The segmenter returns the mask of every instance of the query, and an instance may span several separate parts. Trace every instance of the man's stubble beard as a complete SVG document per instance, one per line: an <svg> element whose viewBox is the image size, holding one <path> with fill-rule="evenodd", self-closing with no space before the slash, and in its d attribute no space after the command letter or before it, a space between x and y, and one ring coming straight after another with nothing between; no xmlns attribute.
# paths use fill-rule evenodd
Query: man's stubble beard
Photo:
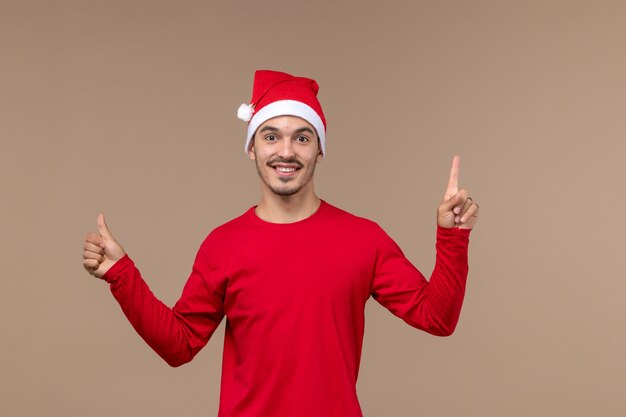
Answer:
<svg viewBox="0 0 626 417"><path fill-rule="evenodd" d="M262 182L275 194L279 196L285 197L293 195L297 193L307 185L312 179L315 171L315 167L316 163L312 165L307 177L303 178L303 182L299 186L295 186L291 188L278 188L269 183L269 179L266 180L262 173L258 157L255 157L255 165L259 176ZM282 160L279 162L290 163L298 163L303 170L305 165L298 161L294 160ZM285 184L292 180L287 178L279 178L279 180ZM276 161L269 161L265 164L268 168L273 169L268 165Z"/></svg>

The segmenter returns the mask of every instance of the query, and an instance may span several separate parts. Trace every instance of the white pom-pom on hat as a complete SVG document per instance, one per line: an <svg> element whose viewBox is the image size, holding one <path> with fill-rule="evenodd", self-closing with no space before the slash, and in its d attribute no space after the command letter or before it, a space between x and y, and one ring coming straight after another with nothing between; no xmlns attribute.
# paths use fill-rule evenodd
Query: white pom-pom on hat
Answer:
<svg viewBox="0 0 626 417"><path fill-rule="evenodd" d="M242 103L238 109L237 113L237 117L241 120L245 122L249 122L251 120L253 113L253 108L252 104Z"/></svg>

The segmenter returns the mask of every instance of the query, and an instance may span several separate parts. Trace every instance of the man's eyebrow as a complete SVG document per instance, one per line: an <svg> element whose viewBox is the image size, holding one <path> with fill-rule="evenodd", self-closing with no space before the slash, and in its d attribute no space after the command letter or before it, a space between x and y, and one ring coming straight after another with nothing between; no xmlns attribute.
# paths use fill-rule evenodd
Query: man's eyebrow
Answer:
<svg viewBox="0 0 626 417"><path fill-rule="evenodd" d="M305 126L305 127L300 128L295 131L295 133L309 132L310 134L315 135L315 132L310 128Z"/></svg>
<svg viewBox="0 0 626 417"><path fill-rule="evenodd" d="M267 125L263 127L259 132L260 133L267 131L270 131L277 132L279 129L275 127L270 125Z"/></svg>

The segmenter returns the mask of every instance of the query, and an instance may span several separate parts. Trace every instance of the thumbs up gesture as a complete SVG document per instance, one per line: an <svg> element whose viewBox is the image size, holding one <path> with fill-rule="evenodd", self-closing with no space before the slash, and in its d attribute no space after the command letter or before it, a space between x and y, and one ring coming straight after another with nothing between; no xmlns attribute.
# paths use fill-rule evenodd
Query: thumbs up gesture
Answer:
<svg viewBox="0 0 626 417"><path fill-rule="evenodd" d="M447 187L442 202L438 205L437 220L439 226L446 228L458 227L464 229L472 229L478 219L479 207L469 195L469 191L466 189L459 190L458 185L460 158L459 156L454 156Z"/></svg>
<svg viewBox="0 0 626 417"><path fill-rule="evenodd" d="M104 214L98 215L98 233L88 233L83 244L83 266L90 274L98 278L102 278L107 271L120 259L125 256L125 252L121 245L113 238L104 219Z"/></svg>

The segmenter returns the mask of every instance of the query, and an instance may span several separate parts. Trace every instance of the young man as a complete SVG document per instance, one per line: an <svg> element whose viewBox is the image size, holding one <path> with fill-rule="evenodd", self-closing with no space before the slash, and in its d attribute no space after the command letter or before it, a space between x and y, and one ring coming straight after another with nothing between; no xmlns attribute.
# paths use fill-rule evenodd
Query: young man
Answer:
<svg viewBox="0 0 626 417"><path fill-rule="evenodd" d="M89 233L84 244L84 267L93 275L104 279L137 332L172 367L189 362L207 342L225 315L226 321L219 417L362 417L356 389L363 338L365 303L371 296L411 326L439 336L451 335L457 323L465 290L469 233L477 220L478 208L465 189L458 190L459 158L454 157L447 190L437 212L437 262L429 282L406 258L398 246L376 223L347 213L316 196L313 181L316 164L325 156L325 120L317 96L318 86L314 80L273 71L256 71L251 103L240 107L238 116L249 123L245 151L255 163L261 182L261 201L242 215L212 231L200 246L191 274L176 305L171 309L156 299L123 249L113 238L101 214L98 219L99 233Z"/></svg>

